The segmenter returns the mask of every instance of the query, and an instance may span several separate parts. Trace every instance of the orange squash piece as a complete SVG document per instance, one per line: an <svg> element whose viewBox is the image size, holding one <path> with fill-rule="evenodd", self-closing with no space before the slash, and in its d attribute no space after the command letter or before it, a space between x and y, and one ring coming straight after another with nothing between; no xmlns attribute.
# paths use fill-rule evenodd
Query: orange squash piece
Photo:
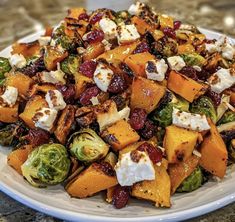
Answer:
<svg viewBox="0 0 235 222"><path fill-rule="evenodd" d="M34 81L29 77L23 74L24 73L17 72L19 73L12 74L7 76L6 81L6 86L11 86L17 88L20 96L25 97L27 96L28 92Z"/></svg>
<svg viewBox="0 0 235 222"><path fill-rule="evenodd" d="M153 60L154 60L155 57L148 52L143 52L145 53L139 53L131 55L128 56L124 61L128 66L134 73L136 76L140 76L145 77L146 75L145 70L145 66L148 61Z"/></svg>
<svg viewBox="0 0 235 222"><path fill-rule="evenodd" d="M205 138L200 148L201 156L199 164L205 169L214 175L220 177L218 178L223 178L226 172L226 170L228 154L225 143L224 142L217 129L213 122L209 120L210 127L211 127L209 136Z"/></svg>
<svg viewBox="0 0 235 222"><path fill-rule="evenodd" d="M136 77L133 81L131 88L132 89L130 105L131 104L131 109L138 108L136 107L145 109L146 112L149 113L155 109L158 104L160 100L164 95L167 88L155 82L141 77Z"/></svg>
<svg viewBox="0 0 235 222"><path fill-rule="evenodd" d="M115 176L110 176L104 173L98 163L94 163L88 167L85 171L81 172L77 178L73 181L72 181L66 186L66 190L72 197L83 198L91 196L103 190L105 190L114 186L118 184L118 182Z"/></svg>
<svg viewBox="0 0 235 222"><path fill-rule="evenodd" d="M130 44L129 44L116 47L116 48L105 52L99 56L98 55L98 59L105 59L107 62L112 63L117 62L115 61L123 62L126 57L132 53L137 46L139 42L138 41Z"/></svg>
<svg viewBox="0 0 235 222"><path fill-rule="evenodd" d="M7 160L8 165L15 169L18 173L22 175L21 167L26 160L27 160L28 156L33 149L34 148L30 145L25 145L21 147L20 148L13 151L8 155Z"/></svg>
<svg viewBox="0 0 235 222"><path fill-rule="evenodd" d="M45 99L40 96L33 96L35 97L31 97L29 101L27 103L23 113L22 112L19 116L25 123L29 128L35 128L35 125L32 119L36 112L43 107L48 107L48 105Z"/></svg>
<svg viewBox="0 0 235 222"><path fill-rule="evenodd" d="M75 88L76 92L75 97L77 99L85 89L87 85L87 84L91 84L94 81L90 78L85 76L80 73L76 73L74 76L75 80Z"/></svg>
<svg viewBox="0 0 235 222"><path fill-rule="evenodd" d="M159 17L160 29L163 30L164 28L171 27L169 28L174 28L174 22L173 18L167 15L160 15Z"/></svg>
<svg viewBox="0 0 235 222"><path fill-rule="evenodd" d="M191 155L189 158L182 162L174 164L169 164L168 168L168 172L170 177L171 185L171 194L174 194L176 190L184 180L185 179L193 172L198 165L199 161L199 157L195 156L196 155Z"/></svg>
<svg viewBox="0 0 235 222"><path fill-rule="evenodd" d="M171 206L170 197L171 189L170 178L167 172L168 163L164 158L160 166L154 165L155 171L155 180L148 181L144 181L137 183L133 185L131 195L137 198L142 199L149 200L155 202L155 206L158 207L169 207Z"/></svg>
<svg viewBox="0 0 235 222"><path fill-rule="evenodd" d="M110 144L114 150L120 150L127 146L128 145L137 142L139 139L140 138L138 134L135 130L131 128L130 124L126 121L125 120L121 120L112 125L102 132L102 136L106 142Z"/></svg>
<svg viewBox="0 0 235 222"><path fill-rule="evenodd" d="M32 41L34 42L24 43L18 43L18 42L12 45L12 50L11 54L13 55L14 54L21 54L26 58L28 58L36 55L40 55L40 46L38 41Z"/></svg>
<svg viewBox="0 0 235 222"><path fill-rule="evenodd" d="M168 81L167 87L172 91L181 96L185 99L190 102L193 102L193 100L197 99L197 98L205 93L208 86L204 84L201 84L195 81L194 80L183 75L174 71L171 71L169 76Z"/></svg>
<svg viewBox="0 0 235 222"><path fill-rule="evenodd" d="M195 51L195 49L193 45L188 43L180 45L178 47L178 54L180 55L181 54L194 53Z"/></svg>
<svg viewBox="0 0 235 222"><path fill-rule="evenodd" d="M131 23L134 24L137 29L138 32L142 35L144 35L147 31L151 31L154 30L154 27L153 27L145 21L142 19L136 16L135 16L131 18Z"/></svg>
<svg viewBox="0 0 235 222"><path fill-rule="evenodd" d="M105 52L105 48L104 43L103 45L100 41L99 43L90 44L87 48L84 54L83 55L83 59L84 61L94 59L100 55Z"/></svg>
<svg viewBox="0 0 235 222"><path fill-rule="evenodd" d="M19 104L17 103L12 107L6 107L0 106L0 121L7 123L13 123L17 121L18 119L18 108Z"/></svg>
<svg viewBox="0 0 235 222"><path fill-rule="evenodd" d="M166 149L167 159L169 163L175 163L186 160L188 158L192 155L193 150L197 142L199 135L199 133L195 131L192 131L185 129L172 125L167 127L166 126L166 131L164 139L164 148Z"/></svg>

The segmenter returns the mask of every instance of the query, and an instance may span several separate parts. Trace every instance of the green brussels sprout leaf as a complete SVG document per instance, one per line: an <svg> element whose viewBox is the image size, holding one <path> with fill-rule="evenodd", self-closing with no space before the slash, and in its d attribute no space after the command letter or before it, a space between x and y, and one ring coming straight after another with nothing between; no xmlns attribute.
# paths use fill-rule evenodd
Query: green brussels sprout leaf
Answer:
<svg viewBox="0 0 235 222"><path fill-rule="evenodd" d="M205 63L206 59L200 55L196 53L192 53L190 54L184 54L180 56L184 59L184 60L187 65L190 66L197 66L202 67Z"/></svg>
<svg viewBox="0 0 235 222"><path fill-rule="evenodd" d="M96 132L91 129L84 129L80 131L75 133L70 137L69 141L69 145L70 151L74 157L75 156L80 162L90 163L96 161L103 158L107 155L109 148L109 147L96 133Z"/></svg>
<svg viewBox="0 0 235 222"><path fill-rule="evenodd" d="M226 111L220 120L219 120L217 125L225 124L231 122L235 121L235 112L234 112L230 110L229 110L227 111Z"/></svg>
<svg viewBox="0 0 235 222"><path fill-rule="evenodd" d="M44 187L47 185L53 185L58 184L64 181L68 174L70 167L70 160L66 149L62 144L45 144L35 148L30 154L28 158L25 163L21 166L22 174L30 184L36 187Z"/></svg>
<svg viewBox="0 0 235 222"><path fill-rule="evenodd" d="M75 55L71 55L66 58L66 59L62 61L61 65L61 69L64 73L74 75L77 73L81 62L81 58Z"/></svg>
<svg viewBox="0 0 235 222"><path fill-rule="evenodd" d="M10 71L12 67L11 66L8 59L3 57L0 57L0 79L4 79L5 78L4 74Z"/></svg>

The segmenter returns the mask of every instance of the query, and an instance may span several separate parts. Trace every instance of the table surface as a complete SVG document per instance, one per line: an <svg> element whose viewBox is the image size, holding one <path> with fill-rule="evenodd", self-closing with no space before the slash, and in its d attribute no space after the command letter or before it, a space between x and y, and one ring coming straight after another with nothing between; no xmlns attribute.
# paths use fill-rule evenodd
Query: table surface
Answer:
<svg viewBox="0 0 235 222"><path fill-rule="evenodd" d="M22 37L42 29L46 25L56 25L64 16L68 8L78 6L84 6L93 9L104 5L114 9L111 0L89 0L85 1L73 0L0 0L0 50ZM184 0L149 0L148 2L155 7L158 11L167 13L173 16L179 20L186 21L193 24L225 33L231 36L235 37L235 0L196 0L192 1ZM54 218L33 210L17 202L4 194L0 190L0 222L27 221L49 222L62 221ZM235 221L235 203L216 211L194 219L189 221L211 222L218 221ZM131 4L132 0L119 0L116 4L120 8L124 9Z"/></svg>

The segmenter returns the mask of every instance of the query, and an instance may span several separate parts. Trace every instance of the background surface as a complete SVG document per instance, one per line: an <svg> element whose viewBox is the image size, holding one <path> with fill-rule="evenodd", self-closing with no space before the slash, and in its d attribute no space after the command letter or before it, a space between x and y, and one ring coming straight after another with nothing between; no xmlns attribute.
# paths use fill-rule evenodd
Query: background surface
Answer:
<svg viewBox="0 0 235 222"><path fill-rule="evenodd" d="M15 41L24 36L40 30L46 25L56 25L66 14L67 9L71 7L82 6L91 9L102 7L107 7L113 9L125 9L134 1L130 0L89 0L85 1L77 0L0 0L0 50L11 44ZM164 12L173 16L179 20L194 24L206 28L225 33L226 34L235 37L235 0L196 0L192 1L188 0L149 0L148 3L155 7L157 11ZM0 191L0 222L21 222L25 221L48 222L55 222L59 220L30 209L8 197ZM235 221L235 203L224 208L190 221L196 222L216 222L214 221L226 222Z"/></svg>

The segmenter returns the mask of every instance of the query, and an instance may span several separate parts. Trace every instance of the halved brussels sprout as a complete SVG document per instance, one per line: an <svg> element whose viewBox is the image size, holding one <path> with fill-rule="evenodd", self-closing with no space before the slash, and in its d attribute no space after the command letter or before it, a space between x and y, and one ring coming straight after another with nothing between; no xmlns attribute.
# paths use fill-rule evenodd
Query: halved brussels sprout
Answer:
<svg viewBox="0 0 235 222"><path fill-rule="evenodd" d="M203 183L203 179L204 177L202 172L200 168L201 167L197 167L190 176L187 177L181 184L177 190L177 192L191 192L199 188Z"/></svg>
<svg viewBox="0 0 235 222"><path fill-rule="evenodd" d="M76 158L82 162L89 163L96 161L100 159L101 159L107 155L109 148L109 147L96 133L96 132L91 129L83 129L78 132L74 133L70 138L69 141L69 145L70 151Z"/></svg>
<svg viewBox="0 0 235 222"><path fill-rule="evenodd" d="M75 55L69 55L66 59L61 62L61 69L64 73L74 75L78 72L78 68L79 68L81 62L81 58Z"/></svg>
<svg viewBox="0 0 235 222"><path fill-rule="evenodd" d="M203 115L203 114L210 118L215 123L217 119L217 116L215 108L211 99L205 96L201 96L200 98L196 100L192 103L190 108L190 112L199 114Z"/></svg>
<svg viewBox="0 0 235 222"><path fill-rule="evenodd" d="M193 53L189 54L184 54L180 56L184 59L184 60L187 65L190 66L197 66L201 67L205 64L206 60L205 58L200 55L196 53Z"/></svg>
<svg viewBox="0 0 235 222"><path fill-rule="evenodd" d="M3 57L0 57L0 79L4 79L5 78L4 74L10 71L12 67L11 66L8 59Z"/></svg>
<svg viewBox="0 0 235 222"><path fill-rule="evenodd" d="M228 112L227 110L219 121L218 124L219 125L235 121L235 112L234 112L230 110L228 110Z"/></svg>
<svg viewBox="0 0 235 222"><path fill-rule="evenodd" d="M12 124L13 125L8 125L5 127L1 129L0 130L0 145L5 146L11 146L14 139L15 133L14 134L16 125Z"/></svg>
<svg viewBox="0 0 235 222"><path fill-rule="evenodd" d="M70 167L70 160L66 149L63 145L54 143L52 144L45 144L38 147L33 150L26 161L21 167L22 173L23 175L30 184L36 187L44 187L47 185L53 185L58 184L64 181L68 174Z"/></svg>

